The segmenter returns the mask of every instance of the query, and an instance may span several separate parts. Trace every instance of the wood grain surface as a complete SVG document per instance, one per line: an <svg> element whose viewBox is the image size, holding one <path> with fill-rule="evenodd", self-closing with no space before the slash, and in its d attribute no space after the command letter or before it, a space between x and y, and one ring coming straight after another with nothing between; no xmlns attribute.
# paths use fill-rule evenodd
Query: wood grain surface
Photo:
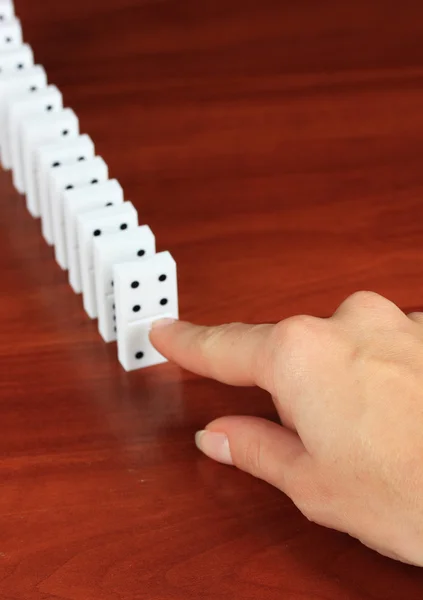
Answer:
<svg viewBox="0 0 423 600"><path fill-rule="evenodd" d="M260 0L15 0L28 43L81 121L82 131L88 133L145 222L156 232L160 250L170 249L179 264L182 318L204 323L275 321L298 312L328 316L349 293L368 288L388 296L405 310L423 306L423 6L418 1ZM31 218L6 173L0 173L0 592L1 600L394 600L422 600L423 572L384 559L344 535L309 524L283 494L246 475L212 463L195 451L193 435L213 418L226 414L251 414L275 418L271 400L260 391L229 388L182 372L172 364L127 375L119 366L114 345L104 345L41 236L39 223Z"/></svg>

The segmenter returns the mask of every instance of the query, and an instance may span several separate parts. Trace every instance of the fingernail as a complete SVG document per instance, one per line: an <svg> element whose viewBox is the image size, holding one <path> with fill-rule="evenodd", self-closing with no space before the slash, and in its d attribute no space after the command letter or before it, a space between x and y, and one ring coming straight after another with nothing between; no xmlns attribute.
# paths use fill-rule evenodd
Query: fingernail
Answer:
<svg viewBox="0 0 423 600"><path fill-rule="evenodd" d="M206 430L197 432L195 439L198 449L210 458L218 462L229 465L233 465L233 463L228 438L225 434Z"/></svg>
<svg viewBox="0 0 423 600"><path fill-rule="evenodd" d="M176 319L170 318L164 318L153 322L152 325L152 329L162 328L173 324L176 322Z"/></svg>

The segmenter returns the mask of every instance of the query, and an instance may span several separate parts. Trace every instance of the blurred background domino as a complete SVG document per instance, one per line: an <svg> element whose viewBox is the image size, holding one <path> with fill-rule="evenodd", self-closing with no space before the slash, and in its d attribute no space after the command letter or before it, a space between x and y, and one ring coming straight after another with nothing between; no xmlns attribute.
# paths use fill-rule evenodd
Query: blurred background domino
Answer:
<svg viewBox="0 0 423 600"><path fill-rule="evenodd" d="M0 144L2 148L2 156L4 168L16 170L13 165L18 165L21 152L20 139L19 135L20 124L35 119L44 112L57 112L63 109L63 100L62 95L56 86L51 85L34 92L27 90L23 92L18 92L7 97L0 125Z"/></svg>
<svg viewBox="0 0 423 600"><path fill-rule="evenodd" d="M53 240L55 248L55 258L60 267L65 270L68 268L67 252L65 236L63 196L64 192L72 190L76 188L88 186L92 189L92 187L106 181L109 173L107 164L101 157L97 156L87 160L79 161L71 165L59 166L50 171L50 203L53 231Z"/></svg>
<svg viewBox="0 0 423 600"><path fill-rule="evenodd" d="M52 172L60 167L69 165L88 160L94 157L95 153L95 148L94 143L88 135L84 134L70 139L65 138L40 146L35 150L34 157L35 186L33 191L40 210L40 214L43 237L49 245L53 245L53 228L50 201L50 184L52 177Z"/></svg>
<svg viewBox="0 0 423 600"><path fill-rule="evenodd" d="M69 282L74 292L78 294L82 293L82 285L79 254L79 245L77 227L78 216L92 211L119 205L123 204L124 200L124 193L122 188L117 180L110 180L90 187L86 187L65 191L63 195L65 237L67 249L68 263L68 272Z"/></svg>
<svg viewBox="0 0 423 600"><path fill-rule="evenodd" d="M22 70L10 70L6 71L0 75L0 122L3 123L5 119L5 112L7 104L7 98L18 93L22 93L26 91L34 92L47 86L47 76L43 67L39 65L35 65ZM24 191L22 187L18 188L14 176L14 183L17 190L21 193ZM3 154L1 144L0 145L1 162L4 167Z"/></svg>
<svg viewBox="0 0 423 600"><path fill-rule="evenodd" d="M22 143L22 152L21 163L23 174L23 189L26 193L27 197L26 199L27 207L32 216L38 218L40 215L40 208L37 200L36 189L35 155L38 148L55 141L70 139L79 136L79 121L75 113L71 109L67 108L59 112L55 113L47 113L21 126Z"/></svg>

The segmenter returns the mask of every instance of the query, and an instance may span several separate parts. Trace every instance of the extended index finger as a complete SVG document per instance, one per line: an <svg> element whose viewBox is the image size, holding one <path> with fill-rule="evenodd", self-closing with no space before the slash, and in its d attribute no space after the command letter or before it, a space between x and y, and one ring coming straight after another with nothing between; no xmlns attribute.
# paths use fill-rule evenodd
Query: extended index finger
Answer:
<svg viewBox="0 0 423 600"><path fill-rule="evenodd" d="M203 376L215 379L226 384L241 386L251 386L256 385L270 391L269 368L266 364L265 356L266 352L266 344L275 325L249 325L238 323L213 327L199 326L184 322L177 321L171 324L154 326L149 337L157 350L167 358L188 370Z"/></svg>

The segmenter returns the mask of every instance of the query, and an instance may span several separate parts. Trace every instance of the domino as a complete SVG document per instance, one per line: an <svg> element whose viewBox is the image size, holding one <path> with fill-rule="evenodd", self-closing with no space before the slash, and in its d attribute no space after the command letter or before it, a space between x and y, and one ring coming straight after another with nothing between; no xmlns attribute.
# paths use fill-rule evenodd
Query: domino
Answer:
<svg viewBox="0 0 423 600"><path fill-rule="evenodd" d="M5 108L2 122L0 122L0 144L2 148L2 153L3 165L5 169L14 168L16 179L22 188L22 174L17 170L20 164L19 157L21 153L19 131L19 126L22 121L31 118L38 118L34 115L44 112L57 112L63 108L63 100L62 95L56 86L49 86L35 92L28 91L14 95L10 95L5 102Z"/></svg>
<svg viewBox="0 0 423 600"><path fill-rule="evenodd" d="M117 180L109 180L94 186L87 186L63 192L63 199L65 235L68 260L68 270L69 282L75 293L80 294L82 291L82 284L79 257L79 249L77 231L77 219L78 215L99 209L123 204L124 200L124 195L123 190Z"/></svg>
<svg viewBox="0 0 423 600"><path fill-rule="evenodd" d="M49 245L53 245L53 228L50 201L50 185L51 171L60 167L73 164L94 158L95 152L95 147L93 141L87 134L69 139L66 139L43 145L36 149L34 155L34 162L35 184L34 190L35 202L39 205L42 228L42 233L44 238Z"/></svg>
<svg viewBox="0 0 423 600"><path fill-rule="evenodd" d="M114 265L124 262L144 260L156 253L156 242L154 234L148 226L142 226L134 229L119 232L108 236L95 238L94 243L94 263L95 285L98 314L98 323L99 331L105 342L117 341L116 324L114 320L114 302L113 269Z"/></svg>
<svg viewBox="0 0 423 600"><path fill-rule="evenodd" d="M3 23L13 18L15 13L14 9L14 5L12 1L13 0L0 0L0 23Z"/></svg>
<svg viewBox="0 0 423 600"><path fill-rule="evenodd" d="M94 319L98 317L96 297L94 267L94 252L93 245L94 239L99 237L104 236L134 228L138 226L138 214L131 202L126 202L117 206L112 206L77 215L77 230L79 249L79 257L81 276L84 308L90 318Z"/></svg>
<svg viewBox="0 0 423 600"><path fill-rule="evenodd" d="M21 46L23 41L22 29L20 20L13 16L13 11L9 18L6 18L0 21L0 52ZM10 8L7 9L5 5L1 12L10 13Z"/></svg>
<svg viewBox="0 0 423 600"><path fill-rule="evenodd" d="M20 47L5 51L0 52L0 74L12 74L21 71L23 71L34 65L34 57L32 49L28 44L25 44ZM0 3L0 15L2 10L2 6Z"/></svg>
<svg viewBox="0 0 423 600"><path fill-rule="evenodd" d="M32 48L23 42L21 22L15 15L14 0L0 0L0 161L6 170L12 169L14 186L22 194L26 194L26 206L33 217L41 217L42 231L47 243L55 246L55 258L63 270L69 269L69 282L76 293L82 292L84 309L92 319L98 318L99 331L105 342L118 341L118 358L124 369L130 371L167 362L150 343L149 334L154 321L164 318L178 319L179 314L177 273L176 262L168 251L156 254L156 239L149 226L138 226L138 213L131 202L125 202L123 190L116 180L109 180L108 168L102 157L96 157L94 143L88 135L80 135L78 118L72 110L63 107L63 97L57 86L47 85L47 76L43 67L35 64Z"/></svg>
<svg viewBox="0 0 423 600"><path fill-rule="evenodd" d="M177 316L178 312L177 278L176 269L176 263L169 252L162 252L141 261L122 264L114 267L114 283L116 291L118 326L136 322L143 319L154 318L165 312Z"/></svg>
<svg viewBox="0 0 423 600"><path fill-rule="evenodd" d="M151 319L144 319L135 323L129 324L121 331L119 323L117 325L118 355L118 359L125 371L129 372L150 367L155 366L168 362L166 358L159 353L153 346L150 341L149 336L153 323L158 320L166 318L174 318L173 313L164 313L159 316Z"/></svg>
<svg viewBox="0 0 423 600"><path fill-rule="evenodd" d="M5 106L8 96L29 91L35 92L37 90L46 86L47 84L47 76L45 70L41 67L37 65L24 70L14 71L8 71L0 74L0 122L3 122ZM0 146L0 152L2 150Z"/></svg>
<svg viewBox="0 0 423 600"><path fill-rule="evenodd" d="M172 318L177 319L179 315L178 298L177 273L176 263L169 252L162 252L138 262L123 263L114 266L115 305L117 330L118 356L120 362L126 371L130 371L163 363L167 360L156 351L149 341L149 332L154 321L164 318Z"/></svg>
<svg viewBox="0 0 423 600"><path fill-rule="evenodd" d="M17 188L21 193L26 192L27 196L26 202L28 210L33 217L40 217L40 208L37 201L36 191L35 158L36 149L44 145L55 141L72 139L79 135L79 122L74 112L70 109L65 109L56 113L48 113L41 115L35 120L21 124L20 129L22 153L22 157L23 185L21 189Z"/></svg>
<svg viewBox="0 0 423 600"><path fill-rule="evenodd" d="M115 295L112 294L102 299L102 312L99 311L98 324L99 322L99 331L105 342L108 343L116 341L117 337L116 309L115 302Z"/></svg>
<svg viewBox="0 0 423 600"><path fill-rule="evenodd" d="M66 247L64 219L63 194L66 191L85 186L94 186L108 179L108 168L102 157L96 157L91 159L82 161L71 165L59 167L52 170L50 180L50 204L53 228L53 239L55 247L55 253L56 261L62 269L66 270L68 266Z"/></svg>

